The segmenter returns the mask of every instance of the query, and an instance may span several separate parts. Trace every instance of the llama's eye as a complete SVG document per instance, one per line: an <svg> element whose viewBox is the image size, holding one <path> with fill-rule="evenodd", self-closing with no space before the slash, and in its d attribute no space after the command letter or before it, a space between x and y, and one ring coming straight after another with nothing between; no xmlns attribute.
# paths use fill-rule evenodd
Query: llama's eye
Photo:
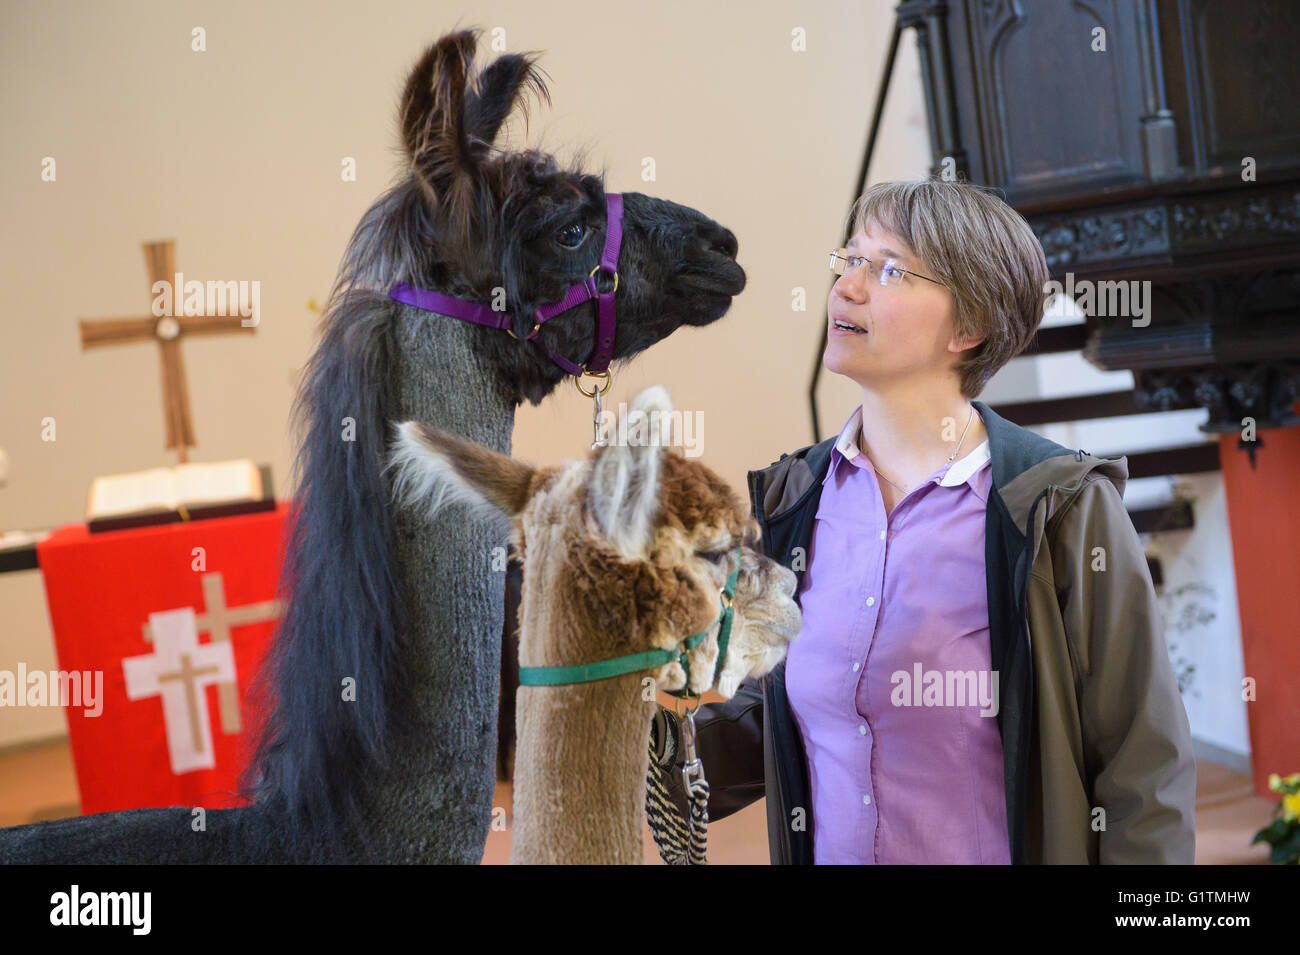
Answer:
<svg viewBox="0 0 1300 955"><path fill-rule="evenodd" d="M567 249L578 249L586 239L587 233L586 227L579 223L573 223L555 232L555 239L558 244Z"/></svg>
<svg viewBox="0 0 1300 955"><path fill-rule="evenodd" d="M730 552L730 549L719 549L721 550L699 552L699 555L712 562L719 563L723 561Z"/></svg>

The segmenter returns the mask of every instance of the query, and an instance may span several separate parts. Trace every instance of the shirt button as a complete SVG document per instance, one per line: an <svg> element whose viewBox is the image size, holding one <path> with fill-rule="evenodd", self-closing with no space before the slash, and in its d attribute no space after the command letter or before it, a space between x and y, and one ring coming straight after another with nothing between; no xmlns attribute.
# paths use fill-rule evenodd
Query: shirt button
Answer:
<svg viewBox="0 0 1300 955"><path fill-rule="evenodd" d="M861 664L858 662L854 662L852 665L852 672L858 672Z"/></svg>
<svg viewBox="0 0 1300 955"><path fill-rule="evenodd" d="M875 598L873 596L869 596L866 601L867 606L873 606L875 602Z"/></svg>
<svg viewBox="0 0 1300 955"><path fill-rule="evenodd" d="M886 531L881 529L880 534L880 539L885 541L886 537Z"/></svg>
<svg viewBox="0 0 1300 955"><path fill-rule="evenodd" d="M860 735L866 735L867 731L867 727L866 724L861 724L859 728Z"/></svg>
<svg viewBox="0 0 1300 955"><path fill-rule="evenodd" d="M864 805L870 805L871 801L870 795L865 795L862 797Z"/></svg>

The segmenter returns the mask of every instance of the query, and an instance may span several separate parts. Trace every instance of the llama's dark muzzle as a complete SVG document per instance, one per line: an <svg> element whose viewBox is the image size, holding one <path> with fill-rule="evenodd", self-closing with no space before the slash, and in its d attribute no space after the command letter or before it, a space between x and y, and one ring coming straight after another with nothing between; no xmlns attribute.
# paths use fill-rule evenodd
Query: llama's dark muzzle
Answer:
<svg viewBox="0 0 1300 955"><path fill-rule="evenodd" d="M707 266L687 266L682 268L677 277L677 284L686 292L721 296L729 299L743 292L746 282L745 271L732 259L715 255Z"/></svg>
<svg viewBox="0 0 1300 955"><path fill-rule="evenodd" d="M677 277L679 284L690 291L731 297L739 294L745 287L746 277L744 271L735 260L738 246L734 233L713 221L701 217L686 247L684 261L680 264Z"/></svg>
<svg viewBox="0 0 1300 955"><path fill-rule="evenodd" d="M738 249L738 244L735 235L728 229L711 221L702 224L699 230L701 239L706 245L709 252L722 255L734 260Z"/></svg>
<svg viewBox="0 0 1300 955"><path fill-rule="evenodd" d="M712 236L701 236L694 238L685 260L680 264L676 278L678 283L684 288L694 292L713 293L728 296L738 295L744 289L746 282L745 272L735 260L737 245L734 235L728 230L717 227L720 231Z"/></svg>

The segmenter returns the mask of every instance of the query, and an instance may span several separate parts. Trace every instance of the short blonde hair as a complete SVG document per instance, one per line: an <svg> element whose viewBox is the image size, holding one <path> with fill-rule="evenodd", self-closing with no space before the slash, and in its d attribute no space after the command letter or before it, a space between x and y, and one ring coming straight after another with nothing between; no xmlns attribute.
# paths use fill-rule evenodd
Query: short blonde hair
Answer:
<svg viewBox="0 0 1300 955"><path fill-rule="evenodd" d="M954 297L954 331L958 338L984 338L983 342L964 353L958 367L963 397L976 398L993 374L1029 344L1044 314L1049 274L1043 250L1025 219L997 196L969 182L932 180L883 182L870 187L855 203L850 214L855 235L871 222L898 237L929 271L930 276L945 285Z"/></svg>

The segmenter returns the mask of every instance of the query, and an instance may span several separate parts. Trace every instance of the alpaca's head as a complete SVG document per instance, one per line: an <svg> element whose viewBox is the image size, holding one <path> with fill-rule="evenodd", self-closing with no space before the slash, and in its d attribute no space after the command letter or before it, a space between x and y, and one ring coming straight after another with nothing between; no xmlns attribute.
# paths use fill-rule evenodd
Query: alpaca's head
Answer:
<svg viewBox="0 0 1300 955"><path fill-rule="evenodd" d="M539 403L565 375L528 337L537 307L560 300L569 287L584 280L600 260L605 238L605 189L602 176L561 167L551 155L536 150L508 151L494 145L505 120L518 110L526 115L528 94L550 101L535 55L503 54L476 71L473 63L479 30L450 33L428 48L410 74L400 106L400 130L411 170L400 215L387 208L386 217L403 219L403 245L420 250L402 280L512 313L514 338L495 330L482 344L506 385L523 400ZM735 260L738 245L733 233L692 208L635 193L624 193L623 243L619 261L613 358L629 358L684 325L705 325L721 317L745 285L745 274ZM581 365L593 354L596 325L592 303L583 303L544 323L538 337L549 350ZM596 278L602 292L613 282L603 271Z"/></svg>
<svg viewBox="0 0 1300 955"><path fill-rule="evenodd" d="M720 595L729 574L739 566L730 643L716 689L729 698L744 677L764 675L783 659L788 642L799 633L801 618L794 596L796 575L759 551L758 528L733 490L713 472L671 445L673 410L663 387L651 387L638 395L614 436L627 434L627 444L597 448L584 460L538 470L449 433L411 421L398 426L392 457L395 490L409 505L438 508L454 503L504 514L511 519L512 537L525 562L523 611L527 625L532 601L546 602L545 620L563 635L542 646L546 633L521 632L521 654L531 665L575 665L653 649L671 649L693 634L707 630L709 635L689 654L690 690L698 694L712 687L718 649ZM673 662L645 672L664 690L681 690L686 679L680 664ZM577 626L555 627L557 613Z"/></svg>

